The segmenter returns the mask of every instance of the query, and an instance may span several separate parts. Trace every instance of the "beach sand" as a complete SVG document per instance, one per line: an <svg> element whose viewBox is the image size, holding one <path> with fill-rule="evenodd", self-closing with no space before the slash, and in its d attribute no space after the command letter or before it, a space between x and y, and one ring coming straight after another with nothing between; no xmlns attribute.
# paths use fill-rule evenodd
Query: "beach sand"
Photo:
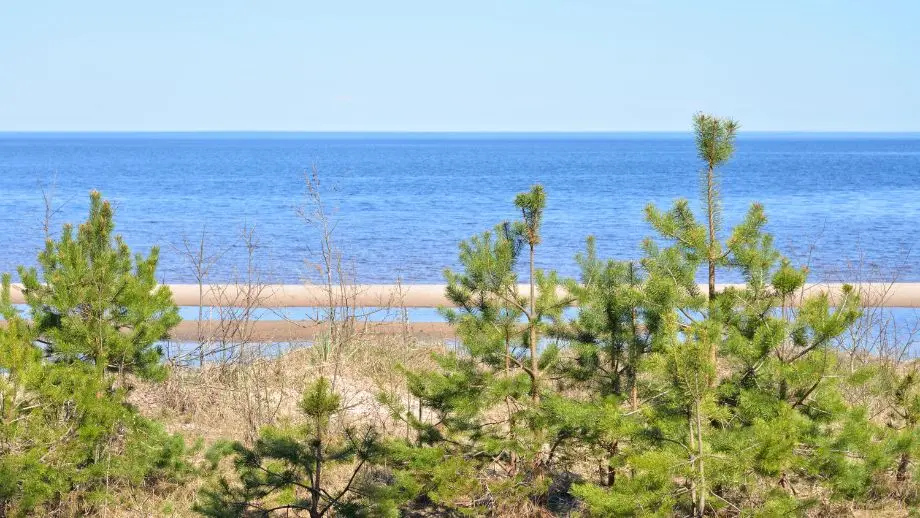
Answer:
<svg viewBox="0 0 920 518"><path fill-rule="evenodd" d="M238 305L247 298L251 299L246 305L251 307L272 308L307 307L328 307L330 301L329 292L324 286L312 285L267 285L259 287L257 294L248 295L246 286L228 285L207 285L203 287L203 297L199 297L199 286L191 284L169 284L175 303L180 306L199 306L199 298L204 306L223 306ZM434 308L452 305L445 296L445 286L436 284L408 284L404 285L358 285L346 287L348 306L361 307L415 308ZM898 283L862 283L857 285L866 305L878 307L920 308L920 282ZM841 292L842 284L836 283L808 284L803 295L810 296L828 290L834 300ZM14 284L11 291L13 303L20 304L24 302L20 285ZM337 286L331 300L338 306L342 306L343 297ZM529 289L521 284L518 292L525 295ZM732 284L717 284L717 289L722 290ZM699 289L705 294L705 286L701 284ZM791 304L796 305L798 301L794 299Z"/></svg>

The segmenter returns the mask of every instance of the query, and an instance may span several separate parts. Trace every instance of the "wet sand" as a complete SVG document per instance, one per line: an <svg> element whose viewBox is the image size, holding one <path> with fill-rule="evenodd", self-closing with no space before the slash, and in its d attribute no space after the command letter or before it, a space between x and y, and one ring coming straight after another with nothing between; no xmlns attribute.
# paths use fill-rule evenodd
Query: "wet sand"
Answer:
<svg viewBox="0 0 920 518"><path fill-rule="evenodd" d="M328 331L328 324L305 321L293 321L264 320L249 322L243 325L225 324L223 328L219 321L201 321L200 331L198 321L183 321L169 333L173 340L188 342L198 341L200 336L213 341L223 336L234 341L259 342L277 342L281 343L307 340L311 340ZM456 334L450 325L445 322L419 322L404 324L400 322L369 322L356 325L357 330L363 338L378 335L405 335L424 341L441 341L455 338Z"/></svg>

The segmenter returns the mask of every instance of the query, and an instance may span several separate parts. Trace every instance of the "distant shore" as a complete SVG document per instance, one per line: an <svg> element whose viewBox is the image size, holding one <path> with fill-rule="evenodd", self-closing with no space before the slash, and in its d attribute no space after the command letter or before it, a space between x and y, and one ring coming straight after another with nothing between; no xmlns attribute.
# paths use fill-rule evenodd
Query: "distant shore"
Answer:
<svg viewBox="0 0 920 518"><path fill-rule="evenodd" d="M257 308L334 307L352 306L358 307L419 308L447 307L451 305L445 294L445 284L408 284L402 285L386 284L333 286L331 295L327 287L320 285L277 284L248 287L244 285L224 284L205 285L187 284L169 284L175 303L179 306L235 306L246 302L246 306ZM920 308L920 282L905 282L901 283L860 283L857 287L865 305L875 307L902 308ZM796 306L801 296L809 296L825 291L830 293L832 301L839 297L843 285L839 283L808 284L803 291L789 301L789 306ZM12 288L12 303L24 303L20 285L14 284ZM720 284L716 287L721 290L731 286L743 286L736 284ZM518 293L527 294L527 287L520 285ZM701 293L705 292L705 287L700 284Z"/></svg>

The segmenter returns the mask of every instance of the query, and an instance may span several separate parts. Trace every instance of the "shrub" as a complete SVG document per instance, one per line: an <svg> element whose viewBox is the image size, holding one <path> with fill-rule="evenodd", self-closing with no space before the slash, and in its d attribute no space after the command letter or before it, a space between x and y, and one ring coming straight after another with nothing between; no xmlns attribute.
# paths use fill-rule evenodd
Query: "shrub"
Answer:
<svg viewBox="0 0 920 518"><path fill-rule="evenodd" d="M6 326L0 329L0 512L19 516L40 509L68 509L72 514L109 502L113 488L125 484L133 485L177 473L184 448L180 438L168 436L159 425L141 417L124 399L130 390L129 375L152 380L164 375L157 344L180 319L167 287L155 287L156 249L146 258L139 255L134 258L120 236L113 236L114 225L111 205L94 192L91 196L89 219L76 230L67 225L58 241L49 240L39 258L40 270L19 268L27 308L24 316L11 304L9 275L4 275L0 310Z"/></svg>

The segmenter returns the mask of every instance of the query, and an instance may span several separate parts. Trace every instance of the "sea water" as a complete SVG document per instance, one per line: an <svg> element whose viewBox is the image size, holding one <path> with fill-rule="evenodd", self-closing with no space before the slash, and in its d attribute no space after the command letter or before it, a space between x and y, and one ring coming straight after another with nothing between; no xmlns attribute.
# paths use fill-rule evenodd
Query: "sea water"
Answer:
<svg viewBox="0 0 920 518"><path fill-rule="evenodd" d="M52 231L85 217L89 191L96 189L115 204L117 229L136 252L161 247L160 278L166 282L192 282L195 274L181 252L186 240L195 246L204 234L207 248L221 259L211 272L211 282L231 280L246 270L246 253L240 239L242 228L253 229L258 245L254 252L264 281L296 283L311 275L320 249L319 233L298 214L311 203L305 196L304 176L316 168L325 206L335 224L334 239L360 283L437 283L446 267L457 267L457 242L517 216L513 196L540 182L549 194L537 266L556 268L565 276L578 273L574 257L588 235L595 235L601 255L621 259L641 258L640 242L652 233L642 214L649 202L665 209L677 198L686 197L699 209L701 165L690 134L202 134L76 134L0 134L0 271L13 271L18 264L32 265L43 240L44 190L51 199ZM809 264L813 280L920 280L914 248L920 238L920 134L782 134L740 135L734 157L719 173L726 234L754 201L764 204L777 245L798 264Z"/></svg>

